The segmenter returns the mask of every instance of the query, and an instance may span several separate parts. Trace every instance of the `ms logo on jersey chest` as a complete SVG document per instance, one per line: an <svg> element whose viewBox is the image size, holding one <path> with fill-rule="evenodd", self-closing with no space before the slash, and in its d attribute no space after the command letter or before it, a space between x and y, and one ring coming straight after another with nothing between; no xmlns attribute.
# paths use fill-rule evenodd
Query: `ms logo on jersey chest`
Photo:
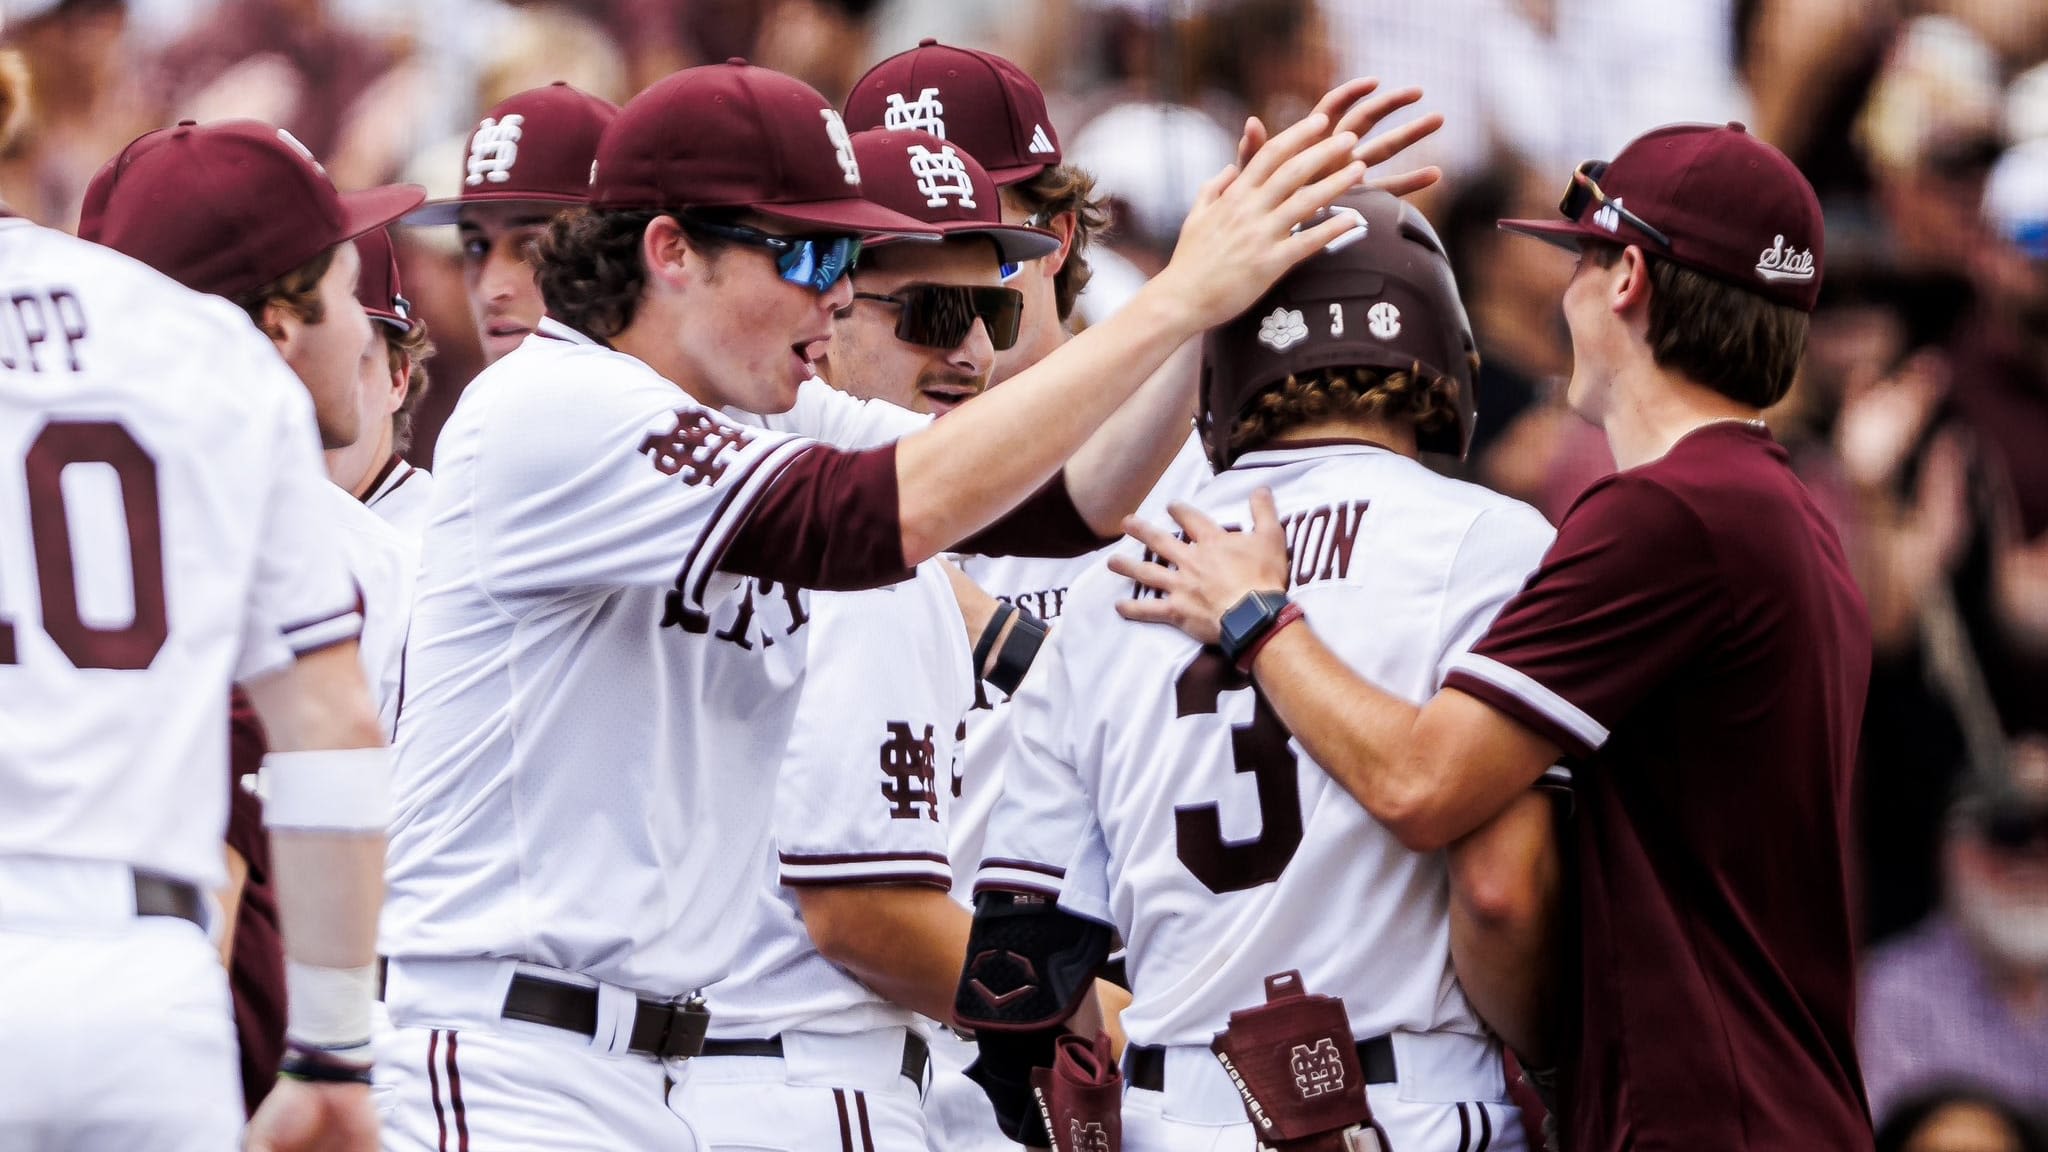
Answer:
<svg viewBox="0 0 2048 1152"><path fill-rule="evenodd" d="M488 183L507 183L518 156L518 148L523 132L523 114L509 114L500 119L486 117L481 121L472 137L465 184L473 187Z"/></svg>
<svg viewBox="0 0 2048 1152"><path fill-rule="evenodd" d="M917 182L918 193L925 197L928 207L941 208L949 197L960 207L970 209L976 208L971 177L964 163L951 147L943 147L935 153L920 145L911 145L908 149L910 168Z"/></svg>
<svg viewBox="0 0 2048 1152"><path fill-rule="evenodd" d="M730 463L729 456L736 451L742 451L753 441L751 435L700 410L683 408L676 413L674 426L665 433L650 433L636 450L649 456L656 469L666 475L677 477L687 485L716 484L722 479Z"/></svg>
<svg viewBox="0 0 2048 1152"><path fill-rule="evenodd" d="M931 724L924 725L922 737L917 735L911 724L903 722L888 722L888 736L879 749L880 770L886 779L880 786L881 795L892 805L888 815L893 819L918 819L918 805L924 805L923 815L934 821L938 820L935 774L936 751Z"/></svg>

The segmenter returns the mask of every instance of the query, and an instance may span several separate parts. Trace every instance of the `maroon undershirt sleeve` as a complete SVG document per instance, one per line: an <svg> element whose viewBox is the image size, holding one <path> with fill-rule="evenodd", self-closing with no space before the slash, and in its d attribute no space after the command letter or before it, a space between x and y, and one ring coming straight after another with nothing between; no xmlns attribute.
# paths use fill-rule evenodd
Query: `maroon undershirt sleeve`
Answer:
<svg viewBox="0 0 2048 1152"><path fill-rule="evenodd" d="M771 479L732 536L717 566L723 571L823 591L857 590L895 583L911 577L903 553L894 443L861 452L845 452L818 445L796 457ZM986 555L1080 556L1114 541L1096 535L1074 505L1062 477L1056 477L1005 516L957 546L960 551Z"/></svg>
<svg viewBox="0 0 2048 1152"><path fill-rule="evenodd" d="M819 445L795 457L774 476L744 515L721 556L718 568L730 574L768 579L796 587L827 591L857 590L897 583L912 576L903 556L894 443L851 454Z"/></svg>
<svg viewBox="0 0 2048 1152"><path fill-rule="evenodd" d="M1088 525L1071 498L1063 471L995 523L955 545L953 551L971 555L1067 558L1085 555L1115 542L1116 537L1101 537Z"/></svg>

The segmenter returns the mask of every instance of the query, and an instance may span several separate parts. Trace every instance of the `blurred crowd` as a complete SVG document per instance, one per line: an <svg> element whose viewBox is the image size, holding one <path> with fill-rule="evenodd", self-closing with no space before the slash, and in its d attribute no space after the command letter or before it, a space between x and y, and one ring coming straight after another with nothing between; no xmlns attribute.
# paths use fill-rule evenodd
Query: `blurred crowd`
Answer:
<svg viewBox="0 0 2048 1152"><path fill-rule="evenodd" d="M1602 436L1560 406L1572 354L1557 305L1572 263L1548 246L1507 241L1493 220L1551 213L1570 169L1660 122L1740 120L1795 158L1821 193L1828 215L1823 293L1799 383L1771 420L1848 545L1869 603L1879 650L1865 726L1859 838L1865 970L1859 1030L1880 1149L1961 1152L2044 1149L2048 1088L2048 2L2033 0L902 0L4 0L7 67L27 67L31 81L20 134L0 158L0 194L15 213L71 228L92 172L138 133L179 120L251 115L289 127L345 189L404 179L452 194L475 116L511 93L559 79L619 102L672 69L737 56L802 77L836 103L868 65L927 36L1006 54L1043 83L1070 160L1095 172L1114 219L1079 316L1102 316L1163 262L1198 183L1230 160L1244 116L1287 122L1344 73L1422 85L1449 126L1426 146L1447 177L1421 204L1446 238L1484 356L1478 436L1465 473L1559 517L1585 485L1613 467ZM481 361L453 229L398 230L406 283L440 350L410 455L430 467L435 431Z"/></svg>

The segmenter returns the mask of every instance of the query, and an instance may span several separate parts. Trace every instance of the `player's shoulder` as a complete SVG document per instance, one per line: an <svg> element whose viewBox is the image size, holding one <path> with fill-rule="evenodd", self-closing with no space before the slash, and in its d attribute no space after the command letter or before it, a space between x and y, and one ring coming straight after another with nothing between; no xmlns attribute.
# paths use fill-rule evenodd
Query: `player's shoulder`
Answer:
<svg viewBox="0 0 2048 1152"><path fill-rule="evenodd" d="M354 568L367 564L381 568L408 568L417 555L417 546L405 533L378 515L350 493L331 483L320 484L319 507Z"/></svg>

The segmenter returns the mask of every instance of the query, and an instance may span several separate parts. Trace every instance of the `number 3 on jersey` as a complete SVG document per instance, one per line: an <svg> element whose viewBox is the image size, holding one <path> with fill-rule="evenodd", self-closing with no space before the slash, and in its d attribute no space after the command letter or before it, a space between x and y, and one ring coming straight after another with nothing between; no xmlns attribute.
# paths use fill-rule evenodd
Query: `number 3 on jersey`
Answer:
<svg viewBox="0 0 2048 1152"><path fill-rule="evenodd" d="M169 637L156 464L132 435L119 424L101 421L51 421L34 439L25 458L29 532L45 631L76 668L133 670L148 667ZM63 470L77 463L109 466L117 480L126 532L134 614L124 627L100 627L86 621L81 610L70 518L62 485ZM0 615L0 666L19 661L16 625Z"/></svg>
<svg viewBox="0 0 2048 1152"><path fill-rule="evenodd" d="M1258 688L1214 650L1205 647L1175 682L1176 717L1216 714L1223 692L1250 691L1255 695L1252 723L1231 727L1230 736L1234 770L1254 775L1262 826L1256 838L1228 842L1222 836L1219 806L1216 802L1175 807L1176 855L1183 865L1212 892L1222 893L1245 890L1278 880L1303 840L1297 759L1290 746L1290 735Z"/></svg>

